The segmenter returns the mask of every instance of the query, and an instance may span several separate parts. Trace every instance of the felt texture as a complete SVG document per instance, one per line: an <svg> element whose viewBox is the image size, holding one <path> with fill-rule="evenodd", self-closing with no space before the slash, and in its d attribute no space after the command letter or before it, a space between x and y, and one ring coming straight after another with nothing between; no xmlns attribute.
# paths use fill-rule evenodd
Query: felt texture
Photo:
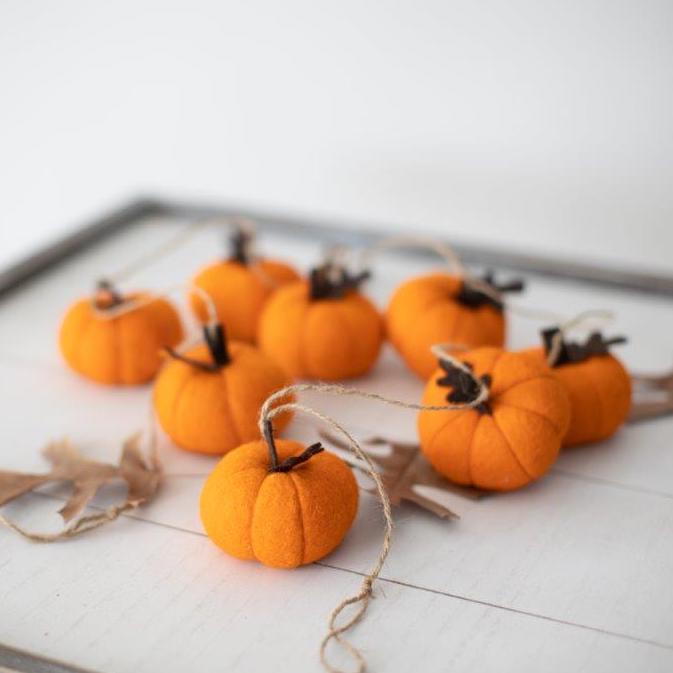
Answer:
<svg viewBox="0 0 673 673"><path fill-rule="evenodd" d="M233 339L255 343L259 317L266 302L278 287L299 279L299 274L290 266L281 262L263 258L250 266L233 260L217 262L201 270L193 279L193 283L209 294L215 304L219 321L226 324L229 336ZM191 293L189 298L192 309L201 322L206 322L208 316L203 300L196 293Z"/></svg>
<svg viewBox="0 0 673 673"><path fill-rule="evenodd" d="M268 448L264 439L242 445L224 457L209 476L202 491L200 502L201 519L207 534L215 544L231 555L241 559L256 559L269 567L292 568L313 562L327 555L339 545L349 530L356 515L359 495L355 479L349 467L337 456L324 451L285 473L270 473ZM279 461L299 454L306 448L296 441L277 439L276 444Z"/></svg>
<svg viewBox="0 0 673 673"><path fill-rule="evenodd" d="M521 353L514 353L493 347L484 347L460 354L459 359L473 366L475 376L491 375L491 382L488 403L491 413L482 413L475 409L436 411L421 411L418 416L418 431L422 451L436 470L451 481L488 490L507 491L522 487L546 473L556 459L570 420L570 404L566 391L545 363ZM438 368L427 383L422 402L426 405L447 405L447 395L452 388L436 384L445 372Z"/></svg>
<svg viewBox="0 0 673 673"><path fill-rule="evenodd" d="M433 273L408 280L399 286L391 298L385 316L387 334L390 341L411 370L423 379L427 379L437 366L436 360L429 350L433 344L449 343L471 347L488 346L503 346L505 339L505 319L503 313L491 305L471 307L459 303L456 299L462 285L462 278L444 273Z"/></svg>
<svg viewBox="0 0 673 673"><path fill-rule="evenodd" d="M553 374L562 384L570 398L571 412L571 420L562 446L572 446L601 441L613 435L626 420L631 409L631 378L621 362L611 354L592 356L580 362L571 362L550 368ZM537 361L546 361L546 354L543 348L534 348L523 351Z"/></svg>
<svg viewBox="0 0 673 673"><path fill-rule="evenodd" d="M253 346L242 342L230 341L228 345L231 362L216 371L206 371L179 360L170 359L165 364L155 382L153 398L154 406L160 425L174 443L185 450L210 454L223 454L243 443L260 437L257 422L261 406L270 394L290 384L291 380L279 366ZM210 363L211 357L206 346L202 344L186 353L188 357ZM291 413L284 413L273 422L279 431L290 421Z"/></svg>
<svg viewBox="0 0 673 673"><path fill-rule="evenodd" d="M260 348L282 366L293 377L318 379L332 381L362 376L372 368L379 355L384 336L381 316L370 300L355 290L348 291L344 297L310 300L308 281L300 281L288 285L278 290L266 305L260 320L258 339Z"/></svg>
<svg viewBox="0 0 673 673"><path fill-rule="evenodd" d="M112 385L129 385L145 383L154 377L161 364L161 348L176 346L183 338L183 329L178 314L171 304L163 299L159 299L112 319L107 320L97 316L92 307L90 298L84 298L74 303L65 314L60 328L59 339L60 350L66 362L74 371L96 382ZM125 299L143 299L150 295L139 293L128 295Z"/></svg>

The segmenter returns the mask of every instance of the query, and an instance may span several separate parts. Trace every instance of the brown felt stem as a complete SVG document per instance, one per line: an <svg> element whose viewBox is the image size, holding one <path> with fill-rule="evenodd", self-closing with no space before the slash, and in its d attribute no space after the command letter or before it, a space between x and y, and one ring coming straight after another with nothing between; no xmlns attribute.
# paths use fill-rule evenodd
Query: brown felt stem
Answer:
<svg viewBox="0 0 673 673"><path fill-rule="evenodd" d="M226 366L231 362L231 358L228 349L226 334L223 326L220 322L214 325L205 325L203 329L204 337L214 363L219 368Z"/></svg>
<svg viewBox="0 0 673 673"><path fill-rule="evenodd" d="M112 308L121 304L124 302L124 298L122 294L118 292L112 283L106 279L101 279L97 282L96 289L96 294L101 293L105 293L110 297L110 302L103 306L99 305L98 299L96 299L96 307L103 310Z"/></svg>
<svg viewBox="0 0 673 673"><path fill-rule="evenodd" d="M265 440L266 440L269 452L269 458L270 466L269 471L275 471L279 465L277 451L273 434L273 428L271 420L266 419L263 424L263 432Z"/></svg>
<svg viewBox="0 0 673 673"><path fill-rule="evenodd" d="M230 243L231 251L230 260L247 266L251 263L250 254L250 246L252 238L251 234L239 227L230 237Z"/></svg>

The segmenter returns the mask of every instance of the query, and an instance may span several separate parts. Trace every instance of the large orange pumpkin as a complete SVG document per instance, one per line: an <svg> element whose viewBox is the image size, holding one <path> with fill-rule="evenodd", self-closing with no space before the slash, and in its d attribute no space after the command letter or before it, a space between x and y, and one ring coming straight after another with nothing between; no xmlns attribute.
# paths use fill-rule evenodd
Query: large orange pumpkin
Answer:
<svg viewBox="0 0 673 673"><path fill-rule="evenodd" d="M427 379L437 366L430 349L433 344L450 343L472 348L487 345L503 347L506 329L502 302L494 298L502 293L521 290L524 286L520 281L504 284L496 284L490 274L479 280L481 286L493 290L487 293L461 276L438 272L408 280L398 287L391 298L385 316L387 337L410 369L423 379Z"/></svg>
<svg viewBox="0 0 673 673"><path fill-rule="evenodd" d="M201 288L212 298L217 310L218 319L226 325L229 334L232 339L254 343L256 336L260 313L268 299L277 288L300 278L296 270L287 264L273 259L254 258L251 253L251 234L241 229L232 236L232 252L229 259L219 261L202 269L193 279L193 284ZM210 318L202 298L193 293L189 295L191 306L198 318L204 323Z"/></svg>
<svg viewBox="0 0 673 673"><path fill-rule="evenodd" d="M60 350L66 362L74 371L96 382L107 384L140 384L151 380L159 368L161 361L161 348L176 346L183 338L183 329L177 312L168 301L145 292L138 292L122 295L108 284L102 282L93 297L80 299L70 307L64 317L60 328L59 339Z"/></svg>
<svg viewBox="0 0 673 673"><path fill-rule="evenodd" d="M600 441L612 436L627 419L631 406L631 378L621 362L609 352L609 346L626 341L622 336L605 341L599 332L593 332L584 344L560 341L558 355L552 365L552 373L561 382L568 394L571 406L571 420L563 442L564 447ZM543 331L544 348L534 348L525 352L538 361L547 361L554 340L560 333L556 327Z"/></svg>
<svg viewBox="0 0 673 673"><path fill-rule="evenodd" d="M260 348L295 377L328 380L340 380L361 376L371 369L378 357L384 337L381 316L371 301L358 291L358 286L368 275L351 276L342 268L330 263L312 270L309 280L292 283L278 290L268 303L261 316L258 338Z"/></svg>
<svg viewBox="0 0 673 673"><path fill-rule="evenodd" d="M227 342L221 325L204 327L206 343L191 350L183 355L170 350L171 359L165 364L156 380L154 390L154 406L160 425L174 443L185 450L210 454L223 454L241 444L258 438L257 416L264 401L272 392L289 384L291 380L283 370L267 356L251 345L235 341ZM290 414L282 414L276 423L281 429L290 421Z"/></svg>
<svg viewBox="0 0 673 673"><path fill-rule="evenodd" d="M470 401L476 397L477 386L473 377L480 379L489 387L489 399L477 408L445 411L421 411L418 416L418 430L422 451L436 470L453 482L489 490L509 491L523 486L545 474L555 461L570 420L570 405L564 388L552 374L547 365L524 354L508 352L496 347L483 347L460 355L460 359L472 370L471 377L448 362L440 360L440 366L428 381L423 398L423 404L433 406Z"/></svg>
<svg viewBox="0 0 673 673"><path fill-rule="evenodd" d="M281 568L292 568L313 562L327 555L339 545L351 526L357 512L358 492L356 481L349 467L337 456L323 451L319 443L305 449L301 443L288 440L273 440L269 433L270 440L259 440L242 445L224 457L208 478L202 491L200 505L201 517L205 530L213 542L232 556L242 559L256 559L265 565Z"/></svg>

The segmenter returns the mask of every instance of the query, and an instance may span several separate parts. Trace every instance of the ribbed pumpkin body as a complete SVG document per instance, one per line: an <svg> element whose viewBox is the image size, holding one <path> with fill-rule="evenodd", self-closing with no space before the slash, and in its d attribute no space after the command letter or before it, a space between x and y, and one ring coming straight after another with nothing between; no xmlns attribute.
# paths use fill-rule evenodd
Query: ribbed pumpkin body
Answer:
<svg viewBox="0 0 673 673"><path fill-rule="evenodd" d="M563 446L572 446L601 441L612 436L627 419L631 406L631 396L632 388L630 376L620 361L610 354L593 355L584 361L567 363L550 368L553 374L561 383L569 396L571 407L571 420L566 434L563 440ZM542 347L523 351L538 361L546 361L546 353Z"/></svg>
<svg viewBox="0 0 673 673"><path fill-rule="evenodd" d="M290 266L281 262L263 259L250 264L245 264L234 260L218 262L205 268L194 277L193 283L209 294L215 304L219 320L226 325L229 336L233 339L254 343L256 338L259 317L266 302L276 289L288 283L299 279L298 273ZM201 298L195 294L190 294L192 308L199 319L204 323L208 318L206 308Z"/></svg>
<svg viewBox="0 0 673 673"><path fill-rule="evenodd" d="M470 347L488 346L503 346L505 339L505 321L502 311L488 304L475 307L465 306L457 300L463 282L460 277L442 273L435 273L405 281L394 293L389 303L385 317L388 338L410 369L423 379L427 379L436 368L436 360L429 350L432 345L448 343Z"/></svg>
<svg viewBox="0 0 673 673"><path fill-rule="evenodd" d="M208 478L202 491L200 505L202 523L211 540L229 554L241 559L256 559L265 565L281 568L292 568L313 562L327 555L339 545L352 525L358 506L358 489L350 468L337 456L324 451L286 473L269 473L269 457L266 443L262 440L242 445L223 458ZM293 441L276 439L279 460L300 454L305 446Z"/></svg>
<svg viewBox="0 0 673 673"><path fill-rule="evenodd" d="M507 491L522 487L544 475L555 461L570 420L570 405L564 388L545 364L523 354L504 351L498 348L487 347L461 354L459 359L472 366L475 376L491 375L487 413L473 409L446 411L421 411L418 416L418 430L422 451L436 470L453 482L489 490ZM436 383L443 371L437 369L428 382L423 397L423 405L448 405L447 393L451 389Z"/></svg>
<svg viewBox="0 0 673 673"><path fill-rule="evenodd" d="M66 362L72 369L88 379L105 384L140 384L152 380L161 364L161 348L176 346L183 338L183 329L177 312L169 302L158 298L144 305L111 319L102 318L95 309L89 297L78 301L69 308L62 322L59 335L60 350ZM139 293L127 297L125 301L143 301L150 295Z"/></svg>
<svg viewBox="0 0 673 673"><path fill-rule="evenodd" d="M300 281L280 289L271 298L261 316L258 339L260 348L294 377L327 380L339 380L357 377L365 374L372 368L378 358L383 340L383 326L380 314L370 300L356 290L348 291L343 297L311 300L308 282Z"/></svg>
<svg viewBox="0 0 673 673"><path fill-rule="evenodd" d="M244 343L232 341L229 345L231 362L216 371L205 371L180 360L168 360L156 380L154 390L154 407L161 426L174 443L185 450L210 454L223 454L243 443L260 437L257 422L261 405L271 393L290 384L291 380L280 367L254 347ZM184 355L208 363L210 355L206 346L199 346ZM276 420L276 427L281 430L290 420L290 414L283 414Z"/></svg>

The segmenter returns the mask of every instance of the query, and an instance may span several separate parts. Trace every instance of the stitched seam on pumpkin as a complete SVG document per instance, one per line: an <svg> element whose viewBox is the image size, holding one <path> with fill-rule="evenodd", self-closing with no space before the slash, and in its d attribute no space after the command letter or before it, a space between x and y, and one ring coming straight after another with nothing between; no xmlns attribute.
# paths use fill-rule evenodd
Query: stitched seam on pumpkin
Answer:
<svg viewBox="0 0 673 673"><path fill-rule="evenodd" d="M604 426L606 416L602 397L600 393L600 388L593 376L591 368L587 367L586 369L587 377L590 382L590 384L593 389L597 399L598 404L599 418L598 428L601 439L606 433Z"/></svg>
<svg viewBox="0 0 673 673"><path fill-rule="evenodd" d="M253 555L255 559L259 560L259 557L255 549L254 543L253 532L257 511L259 498L259 494L262 488L263 484L266 479L265 475L260 482L255 497L253 508L252 515L250 519L250 525L248 533L248 536Z"/></svg>
<svg viewBox="0 0 673 673"><path fill-rule="evenodd" d="M228 417L230 421L236 441L236 446L242 445L242 432L239 427L237 417L230 405L229 400L229 391L230 387L227 378L227 374L228 370L226 366L218 372L218 374L224 386L224 391L222 395L224 415Z"/></svg>
<svg viewBox="0 0 673 673"><path fill-rule="evenodd" d="M438 429L433 435L428 445L428 449L432 450L434 443L439 435L447 428L450 423L454 421L461 415L466 411L471 411L469 408L464 410L454 411L447 411L451 416L445 420L445 421ZM427 411L426 413L437 413L439 412L433 411Z"/></svg>
<svg viewBox="0 0 673 673"><path fill-rule="evenodd" d="M180 417L179 412L181 403L183 399L183 395L186 389L193 379L188 376L187 375L175 396L175 399L173 405L173 411L172 416L175 420L175 435L180 439L179 443L182 444L182 438L180 430Z"/></svg>
<svg viewBox="0 0 673 673"><path fill-rule="evenodd" d="M529 413L541 419L547 423L553 430L556 434L561 435L561 431L550 419L539 412L534 410L503 402L499 402L497 406L511 408L525 413Z"/></svg>
<svg viewBox="0 0 673 673"><path fill-rule="evenodd" d="M350 355L349 361L351 362L359 360L360 353L355 353L356 348L359 352L359 347L360 342L357 331L353 329L349 320L346 316L341 304L336 304L337 313L342 323L343 331L347 333L348 339L341 339L342 343L347 343L349 347Z"/></svg>
<svg viewBox="0 0 673 673"><path fill-rule="evenodd" d="M535 478L525 467L519 458L514 449L506 434L505 434L497 420L495 413L494 412L493 417L494 424L500 433L505 443L516 462L524 473L529 479L534 480Z"/></svg>
<svg viewBox="0 0 673 673"><path fill-rule="evenodd" d="M77 350L77 362L80 373L82 373L82 366L81 362L82 356L82 350L84 346L85 340L92 327L95 322L95 317L90 314L89 319L84 331L81 336L78 340L79 347Z"/></svg>
<svg viewBox="0 0 673 673"><path fill-rule="evenodd" d="M301 564L304 564L306 556L306 533L304 525L304 520L303 509L298 487L294 479L294 476L290 470L288 475L292 484L293 484L298 506L300 523L299 527L301 531L302 538L301 551Z"/></svg>
<svg viewBox="0 0 673 673"><path fill-rule="evenodd" d="M300 332L298 340L297 338L298 348L298 355L297 359L301 372L299 378L312 376L308 369L307 360L305 356L308 351L306 346L306 342L309 337L307 327L309 320L312 306L310 298L308 298L300 319Z"/></svg>
<svg viewBox="0 0 673 673"><path fill-rule="evenodd" d="M480 415L475 426L471 437L467 452L467 458L468 478L470 483L474 485L472 465L472 461L473 449L478 428L480 424L484 418L484 416L480 414Z"/></svg>

